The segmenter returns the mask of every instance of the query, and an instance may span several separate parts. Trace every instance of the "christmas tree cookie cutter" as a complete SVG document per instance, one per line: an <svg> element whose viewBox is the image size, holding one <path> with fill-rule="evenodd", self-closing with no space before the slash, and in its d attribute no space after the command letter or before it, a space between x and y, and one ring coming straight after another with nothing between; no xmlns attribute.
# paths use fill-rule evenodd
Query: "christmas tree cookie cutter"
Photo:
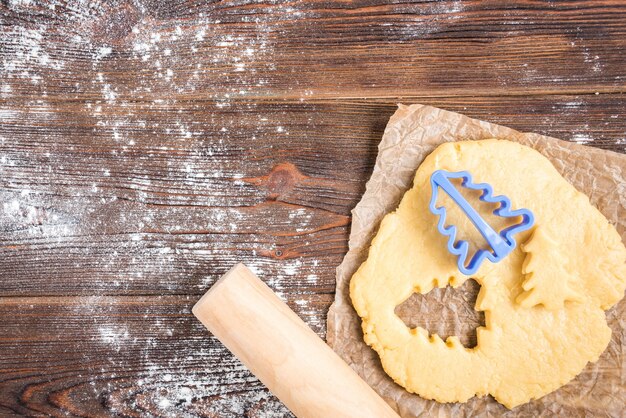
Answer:
<svg viewBox="0 0 626 418"><path fill-rule="evenodd" d="M448 237L447 248L450 253L458 257L457 264L460 271L466 275L475 274L484 260L487 259L494 263L499 262L512 252L516 245L513 235L531 228L534 223L534 217L531 211L527 209L511 210L511 201L504 195L493 196L493 188L487 183L473 183L471 174L467 171L453 172L442 170L435 170L431 176L432 195L429 205L430 211L439 217L437 228L441 234ZM446 207L437 207L436 203L440 187L458 205L478 230L492 249L479 249L468 262L469 242L462 240L456 241L457 229L453 224L446 227ZM478 198L482 201L501 205L492 212L498 216L510 218L515 217L522 217L522 221L497 232L490 226L452 184L450 179L462 179L462 186L472 190L482 191L482 195Z"/></svg>

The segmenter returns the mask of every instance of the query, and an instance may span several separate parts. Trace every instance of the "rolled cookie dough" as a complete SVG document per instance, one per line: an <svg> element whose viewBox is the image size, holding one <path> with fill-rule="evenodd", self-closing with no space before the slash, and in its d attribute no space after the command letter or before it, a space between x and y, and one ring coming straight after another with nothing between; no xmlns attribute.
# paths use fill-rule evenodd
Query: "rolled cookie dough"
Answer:
<svg viewBox="0 0 626 418"><path fill-rule="evenodd" d="M621 299L626 285L626 250L616 230L595 207L560 175L547 159L533 149L509 141L493 139L442 144L417 169L412 189L405 193L397 210L385 216L370 248L368 257L351 279L350 294L354 307L361 318L365 341L378 352L384 369L398 384L423 397L443 402L463 402L474 396L490 394L509 409L552 392L572 379L590 362L596 362L612 337L603 312ZM535 228L515 236L519 245L508 257L495 265L486 260L473 278L481 285L475 308L485 312L485 326L477 329L477 347L466 349L454 335L445 341L421 328L409 329L393 310L415 292L428 293L433 287L460 286L468 278L458 271L455 258L446 250L446 238L436 230L437 218L427 209L431 191L429 180L431 173L438 169L471 172L474 182L490 182L496 195L503 194L510 198L513 208L529 208L535 215ZM481 237L465 216L452 216L451 220L474 246L480 246Z"/></svg>

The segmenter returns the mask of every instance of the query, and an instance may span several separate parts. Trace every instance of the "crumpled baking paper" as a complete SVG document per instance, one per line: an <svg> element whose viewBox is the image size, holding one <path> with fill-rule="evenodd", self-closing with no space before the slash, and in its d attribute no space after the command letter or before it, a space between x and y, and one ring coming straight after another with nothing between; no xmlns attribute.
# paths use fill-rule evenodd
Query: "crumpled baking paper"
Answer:
<svg viewBox="0 0 626 418"><path fill-rule="evenodd" d="M377 354L362 340L361 321L351 305L349 294L349 279L367 256L369 245L384 215L397 207L404 192L410 188L416 170L426 156L443 142L497 138L512 140L532 147L545 155L570 183L590 197L591 201L616 227L622 238L626 242L626 155L584 146L532 133L523 133L501 126L470 118L460 114L424 105L400 106L390 119L381 142L375 167L362 198L354 210L348 252L338 269L335 301L329 310L327 338L329 345L403 417L471 417L610 416L622 416L626 403L626 300L622 300L605 314L613 333L610 345L595 364L590 364L571 382L546 396L509 410L489 396L472 398L469 402L444 404L422 398L406 391L384 373ZM474 301L479 286L464 286L453 298L450 289L435 289L418 301L410 299L407 306L402 305L402 318L406 321L423 324L432 332L464 330L464 320L472 320L466 301Z"/></svg>

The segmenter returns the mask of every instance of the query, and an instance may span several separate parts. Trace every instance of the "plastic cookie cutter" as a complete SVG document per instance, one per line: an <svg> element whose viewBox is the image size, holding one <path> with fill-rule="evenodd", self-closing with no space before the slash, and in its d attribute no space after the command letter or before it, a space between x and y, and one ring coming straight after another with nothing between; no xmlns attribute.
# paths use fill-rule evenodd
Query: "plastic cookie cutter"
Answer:
<svg viewBox="0 0 626 418"><path fill-rule="evenodd" d="M432 195L429 206L430 211L439 217L437 228L442 235L449 237L447 244L448 251L458 257L457 266L464 275L471 275L476 273L485 258L494 263L499 262L512 252L516 245L513 234L528 230L534 223L534 216L530 210L526 209L511 210L511 202L505 195L493 196L493 188L487 183L473 183L471 175L468 171L452 172L441 170L435 170L431 176ZM446 215L446 207L436 207L439 187L444 190L449 196L463 211L487 242L491 249L479 249L467 263L469 243L463 240L456 241L457 228L453 225L445 227ZM450 179L462 179L462 186L468 189L482 191L480 201L499 204L500 206L493 211L495 215L508 218L515 217L522 217L522 222L508 227L498 233L490 226L460 193L450 181Z"/></svg>

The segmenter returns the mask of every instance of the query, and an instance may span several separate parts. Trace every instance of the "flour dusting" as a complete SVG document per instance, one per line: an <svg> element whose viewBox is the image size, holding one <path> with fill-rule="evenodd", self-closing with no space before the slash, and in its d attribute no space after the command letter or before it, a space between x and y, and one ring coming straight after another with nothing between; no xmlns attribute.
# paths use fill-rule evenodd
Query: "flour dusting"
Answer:
<svg viewBox="0 0 626 418"><path fill-rule="evenodd" d="M272 15L242 16L250 30L230 34L218 20L203 14L163 27L140 8L120 21L133 22L127 30L108 18L120 10L83 3L50 5L64 10L63 18L36 25L25 19L2 30L3 59L0 63L0 98L10 100L28 94L23 108L0 104L0 122L6 127L25 130L30 126L49 126L48 131L35 131L32 138L0 131L0 149L0 177L17 181L1 190L0 225L17 241L40 245L55 252L58 260L52 268L72 280L76 296L57 290L70 301L68 321L80 321L81 335L91 335L76 355L101 365L89 370L91 399L105 398L113 413L126 414L149 410L161 416L241 416L253 410L254 416L287 417L290 413L236 360L198 324L189 309L223 272L210 270L243 258L320 336L325 334L325 314L308 303L315 290L297 291L299 282L313 288L318 285L317 264L300 257L273 259L280 245L271 231L262 244L239 239L258 230L258 206L267 193L244 179L267 174L272 165L259 170L259 164L224 165L234 155L245 155L236 139L255 131L252 140L260 143L275 135L289 136L286 112L261 113L247 96L264 96L276 67ZM313 214L304 208L288 208L277 217L283 227L304 236L312 230ZM148 290L153 295L191 295L170 310L154 311L162 296L146 296L152 302L128 305L129 297ZM9 13L30 13L40 5L28 0L10 0ZM35 278L27 272L6 287L17 294ZM130 389L122 371L131 363L134 389ZM59 79L68 102L54 102L50 97L59 95ZM274 5L290 15L300 14L296 6ZM37 142L47 151L32 154L29 145ZM30 178L39 179L28 190L21 185ZM187 98L211 99L197 104ZM240 123L257 123L257 130ZM257 119L243 117L258 112ZM169 349L186 340L178 350ZM313 94L309 88L302 98Z"/></svg>
<svg viewBox="0 0 626 418"><path fill-rule="evenodd" d="M97 400L119 416L152 415L168 416L285 417L290 412L192 318L191 306L234 262L243 261L322 338L326 333L324 294L327 266L320 264L328 248L309 250L321 240L314 234L327 224L316 209L269 197L268 176L287 150L274 149L273 139L287 137L296 149L307 134L321 132L314 116L301 117L306 126L296 126L287 105L299 113L316 114L315 74L297 72L316 59L308 50L289 51L285 38L294 33L305 35L329 13L310 4L275 0L251 4L190 3L187 11L173 3L150 7L138 1L115 2L7 0L2 12L8 23L0 28L0 176L2 180L0 217L5 255L19 257L35 267L16 266L3 286L9 297L35 291L44 274L48 283L62 283L40 291L68 306L62 324L49 331L51 341L75 343L75 367L89 376L86 399ZM456 1L393 5L398 14L372 17L367 30L372 39L384 36L404 47L433 38L458 25L473 6ZM556 119L581 120L596 103L589 96L554 96L551 114L538 120L550 130ZM568 45L590 74L600 77L612 62L577 40ZM569 82L559 73L549 74L538 64L519 63L519 83L549 82L559 85ZM568 139L589 144L596 138L593 125L576 125ZM311 160L321 158L317 150L306 150L295 165L305 173ZM269 101L282 84L292 102ZM502 63L497 81L508 82L511 69ZM519 26L529 23L509 15L505 24ZM174 7L181 17L165 19L160 14L173 13ZM368 63L346 62L346 71ZM337 21L326 29L338 30L346 23ZM356 19L361 7L347 6ZM297 23L306 31L292 31Z"/></svg>

